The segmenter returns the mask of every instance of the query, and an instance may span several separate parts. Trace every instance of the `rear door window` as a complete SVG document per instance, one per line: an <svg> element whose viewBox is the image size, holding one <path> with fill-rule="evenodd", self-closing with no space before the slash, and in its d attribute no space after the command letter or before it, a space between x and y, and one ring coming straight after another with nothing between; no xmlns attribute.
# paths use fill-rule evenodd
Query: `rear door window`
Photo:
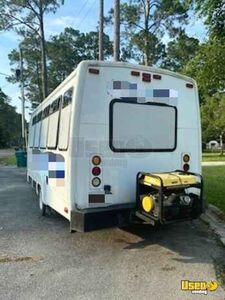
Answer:
<svg viewBox="0 0 225 300"><path fill-rule="evenodd" d="M110 148L116 152L137 152L160 151L173 151L176 147L177 125L177 111L176 107L162 104L154 104L146 103L142 104L131 101L113 100L110 105Z"/></svg>

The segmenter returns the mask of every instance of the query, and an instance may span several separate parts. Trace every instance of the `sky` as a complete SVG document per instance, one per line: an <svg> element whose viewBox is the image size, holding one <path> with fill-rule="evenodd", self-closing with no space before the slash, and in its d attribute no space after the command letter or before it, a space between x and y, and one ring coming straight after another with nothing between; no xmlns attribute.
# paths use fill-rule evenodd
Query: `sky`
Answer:
<svg viewBox="0 0 225 300"><path fill-rule="evenodd" d="M66 27L72 27L81 31L82 32L87 32L92 30L96 30L98 19L98 0L65 0L65 3L59 8L55 14L51 13L45 15L45 28L46 40L52 35L60 34ZM0 62L0 87L6 95L7 94L11 99L11 104L16 106L17 112L21 113L20 89L18 84L10 84L1 73L10 74L10 66L8 58L8 54L14 49L18 47L20 40L18 35L12 31L7 32L0 32L0 53L1 57ZM195 37L203 41L206 35L206 31L202 21L192 14L189 25L186 27L186 31L189 36ZM114 0L104 0L104 11L105 15L109 11L113 4ZM112 36L112 27L105 28L105 33ZM26 117L29 121L29 107L26 110ZM168 37L164 36L164 42L168 42ZM28 102L25 106L29 106Z"/></svg>

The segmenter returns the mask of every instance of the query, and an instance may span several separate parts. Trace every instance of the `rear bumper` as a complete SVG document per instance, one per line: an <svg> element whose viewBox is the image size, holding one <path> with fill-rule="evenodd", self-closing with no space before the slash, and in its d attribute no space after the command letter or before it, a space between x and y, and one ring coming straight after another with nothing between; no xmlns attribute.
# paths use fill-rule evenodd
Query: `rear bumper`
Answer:
<svg viewBox="0 0 225 300"><path fill-rule="evenodd" d="M81 210L77 209L71 211L70 228L71 231L85 232L99 229L112 227L123 226L130 224L130 219L131 211L135 210L136 203L129 203L127 204L115 205L105 208L94 208Z"/></svg>

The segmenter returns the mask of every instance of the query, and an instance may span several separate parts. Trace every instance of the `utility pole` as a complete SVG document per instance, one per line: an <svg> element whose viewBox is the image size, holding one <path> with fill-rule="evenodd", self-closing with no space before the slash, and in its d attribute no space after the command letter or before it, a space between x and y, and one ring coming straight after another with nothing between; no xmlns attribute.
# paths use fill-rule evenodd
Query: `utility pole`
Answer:
<svg viewBox="0 0 225 300"><path fill-rule="evenodd" d="M114 0L114 59L115 61L119 61L120 59L120 0Z"/></svg>
<svg viewBox="0 0 225 300"><path fill-rule="evenodd" d="M99 0L99 60L104 60L103 53L103 35L104 19L104 0Z"/></svg>
<svg viewBox="0 0 225 300"><path fill-rule="evenodd" d="M21 98L21 115L22 133L22 146L27 148L27 139L25 133L25 103L24 86L23 69L23 54L21 46L19 47L20 57L20 74L19 76L20 80Z"/></svg>

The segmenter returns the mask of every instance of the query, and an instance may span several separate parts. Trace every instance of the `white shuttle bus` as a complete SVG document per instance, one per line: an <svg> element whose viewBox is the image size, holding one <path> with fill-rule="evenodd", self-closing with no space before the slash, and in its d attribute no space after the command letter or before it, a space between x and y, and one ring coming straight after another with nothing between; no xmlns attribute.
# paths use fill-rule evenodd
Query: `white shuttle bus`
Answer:
<svg viewBox="0 0 225 300"><path fill-rule="evenodd" d="M197 218L203 212L201 165L201 135L198 93L196 83L193 79L165 70L119 62L83 61L34 111L31 118L29 130L27 178L38 194L40 210L44 216L47 205L69 220L71 231L87 231L99 228L124 225L134 221L153 224L160 222L164 224L172 222Z"/></svg>

